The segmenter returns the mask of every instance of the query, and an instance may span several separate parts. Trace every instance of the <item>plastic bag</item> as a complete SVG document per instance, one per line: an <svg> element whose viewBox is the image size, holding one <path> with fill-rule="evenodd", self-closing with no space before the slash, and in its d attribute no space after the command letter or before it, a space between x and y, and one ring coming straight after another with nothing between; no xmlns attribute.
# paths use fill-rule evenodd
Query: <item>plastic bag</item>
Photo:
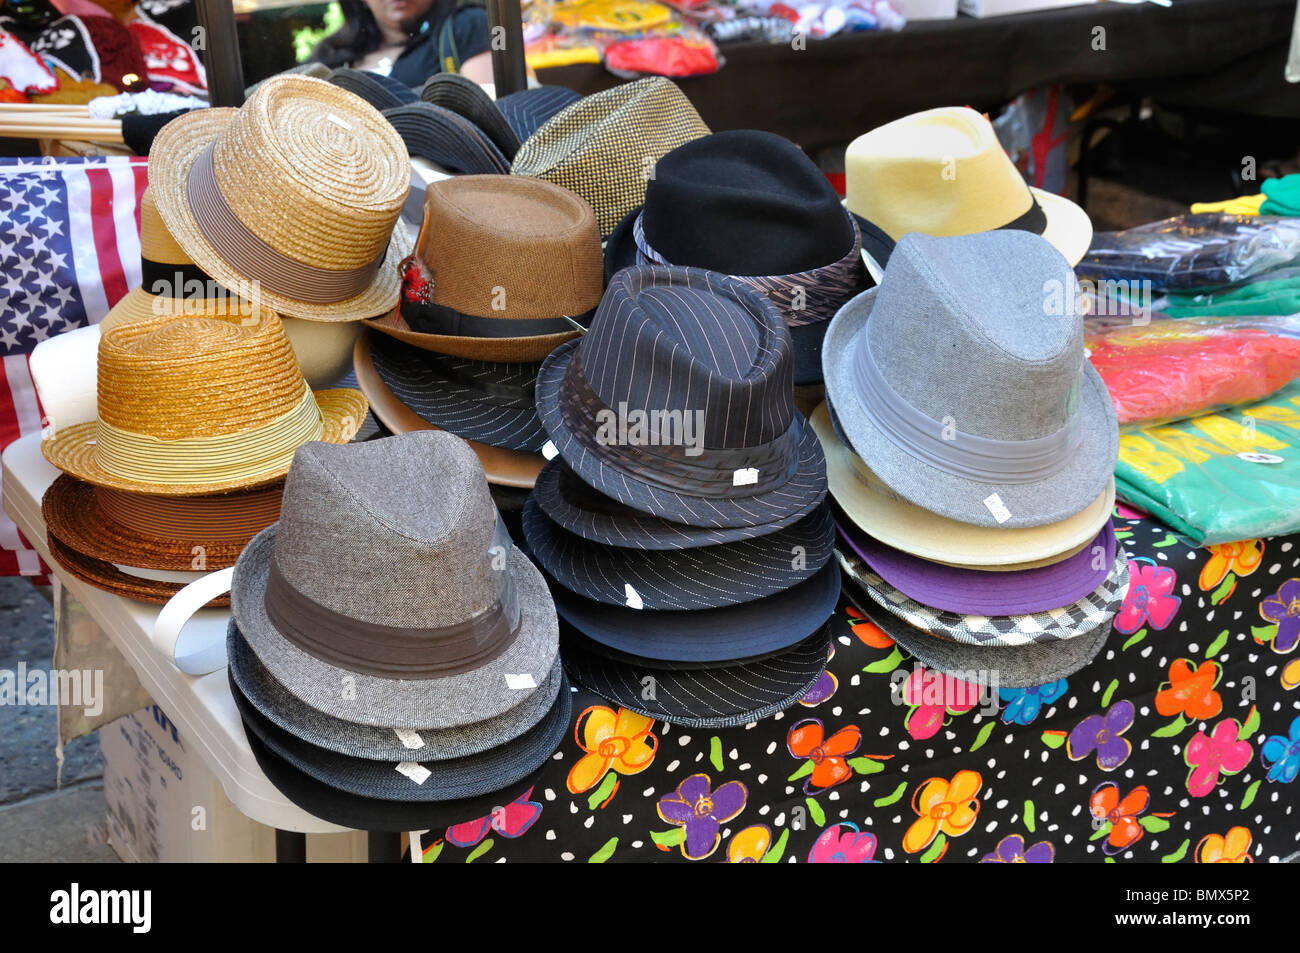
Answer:
<svg viewBox="0 0 1300 953"><path fill-rule="evenodd" d="M1171 317L1245 316L1290 315L1300 312L1300 268L1285 267L1254 276L1241 285L1230 288L1183 294L1170 294L1162 304L1162 310Z"/></svg>
<svg viewBox="0 0 1300 953"><path fill-rule="evenodd" d="M1266 216L1243 216L1214 213L1184 215L1117 232L1096 232L1088 252L1075 270L1082 278L1148 283L1155 292L1188 290L1232 285L1300 259L1300 219Z"/></svg>
<svg viewBox="0 0 1300 953"><path fill-rule="evenodd" d="M1155 315L1148 323L1135 325L1131 319L1090 318L1085 321L1085 342L1091 362L1106 384L1121 425L1179 420L1216 409L1260 401L1300 376L1300 315L1286 317L1175 319Z"/></svg>

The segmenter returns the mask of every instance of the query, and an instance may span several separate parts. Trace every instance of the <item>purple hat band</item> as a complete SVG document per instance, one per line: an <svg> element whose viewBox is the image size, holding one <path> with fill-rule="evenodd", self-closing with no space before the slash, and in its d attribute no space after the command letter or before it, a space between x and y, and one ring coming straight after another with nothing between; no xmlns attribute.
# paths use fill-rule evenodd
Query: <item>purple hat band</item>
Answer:
<svg viewBox="0 0 1300 953"><path fill-rule="evenodd" d="M924 560L883 544L842 521L836 521L839 534L875 573L900 592L924 606L964 615L995 616L1027 615L1071 605L1098 588L1106 579L1116 557L1117 542L1111 523L1107 522L1093 542L1059 563L1024 570L1003 572L953 567Z"/></svg>

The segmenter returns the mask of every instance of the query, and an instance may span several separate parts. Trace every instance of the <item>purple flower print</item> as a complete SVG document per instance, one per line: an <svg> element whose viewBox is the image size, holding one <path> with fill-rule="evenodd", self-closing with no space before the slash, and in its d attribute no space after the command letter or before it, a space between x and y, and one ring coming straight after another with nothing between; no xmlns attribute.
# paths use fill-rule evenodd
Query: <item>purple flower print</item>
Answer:
<svg viewBox="0 0 1300 953"><path fill-rule="evenodd" d="M1113 771L1127 760L1132 748L1131 742L1121 736L1135 721L1135 707L1128 699L1114 703L1104 714L1094 714L1082 720L1071 732L1067 739L1067 754L1070 759L1076 761L1082 760L1095 750L1097 766L1104 771Z"/></svg>
<svg viewBox="0 0 1300 953"><path fill-rule="evenodd" d="M835 676L828 670L823 670L817 681L800 700L800 704L809 707L818 705L832 697L838 688L838 682Z"/></svg>
<svg viewBox="0 0 1300 953"><path fill-rule="evenodd" d="M1272 643L1273 651L1283 655L1293 651L1300 640L1300 579L1292 578L1283 583L1274 595L1265 599L1260 606L1260 613L1263 618L1277 624L1277 631Z"/></svg>
<svg viewBox="0 0 1300 953"><path fill-rule="evenodd" d="M1154 630L1162 630L1171 623L1181 603L1181 598L1173 593L1177 580L1175 572L1169 567L1155 564L1153 560L1144 557L1131 559L1129 563L1130 586L1121 609L1114 619L1114 629L1122 634L1131 634L1148 623Z"/></svg>
<svg viewBox="0 0 1300 953"><path fill-rule="evenodd" d="M994 852L984 855L979 863L1053 863L1055 854L1054 844L1048 841L1041 841L1027 848L1021 835L1013 833L1003 838L998 844Z"/></svg>
<svg viewBox="0 0 1300 953"><path fill-rule="evenodd" d="M706 858L714 852L721 840L720 827L741 813L747 801L747 788L739 781L729 781L711 791L709 775L697 774L684 779L675 792L662 797L656 807L663 821L685 828L681 848L686 859L697 860Z"/></svg>

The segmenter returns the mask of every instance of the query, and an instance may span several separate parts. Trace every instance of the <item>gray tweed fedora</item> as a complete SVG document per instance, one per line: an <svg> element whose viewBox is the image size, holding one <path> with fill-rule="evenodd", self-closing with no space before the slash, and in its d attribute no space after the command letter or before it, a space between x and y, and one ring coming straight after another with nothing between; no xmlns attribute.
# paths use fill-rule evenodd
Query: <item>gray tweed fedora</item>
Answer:
<svg viewBox="0 0 1300 953"><path fill-rule="evenodd" d="M952 237L909 234L899 241L879 286L854 298L835 315L824 342L823 364L827 393L850 446L888 487L925 510L968 524L1014 528L1058 523L1086 509L1106 489L1117 459L1119 426L1103 381L1085 358L1075 276L1067 261L1043 238L1023 231L1004 230Z"/></svg>
<svg viewBox="0 0 1300 953"><path fill-rule="evenodd" d="M254 538L236 563L231 600L235 621L257 658L285 689L316 710L359 725L420 730L453 728L491 719L518 708L547 680L557 654L558 630L554 606L540 573L511 543L492 502L482 466L468 443L444 431L421 431L387 439L340 446L309 442L297 451L286 483L279 522Z"/></svg>

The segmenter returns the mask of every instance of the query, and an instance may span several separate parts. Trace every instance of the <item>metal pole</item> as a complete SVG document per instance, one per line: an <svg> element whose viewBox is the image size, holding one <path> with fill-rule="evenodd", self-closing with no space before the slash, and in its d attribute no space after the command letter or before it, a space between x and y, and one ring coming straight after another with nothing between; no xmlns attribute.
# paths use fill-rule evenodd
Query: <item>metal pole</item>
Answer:
<svg viewBox="0 0 1300 953"><path fill-rule="evenodd" d="M220 107L240 107L245 99L242 67L234 14L231 0L196 0L196 9L198 22L203 31L204 44L203 57L208 83L210 105Z"/></svg>
<svg viewBox="0 0 1300 953"><path fill-rule="evenodd" d="M486 9L488 19L494 82L496 95L500 97L526 88L527 82L522 29L520 0L487 0Z"/></svg>

